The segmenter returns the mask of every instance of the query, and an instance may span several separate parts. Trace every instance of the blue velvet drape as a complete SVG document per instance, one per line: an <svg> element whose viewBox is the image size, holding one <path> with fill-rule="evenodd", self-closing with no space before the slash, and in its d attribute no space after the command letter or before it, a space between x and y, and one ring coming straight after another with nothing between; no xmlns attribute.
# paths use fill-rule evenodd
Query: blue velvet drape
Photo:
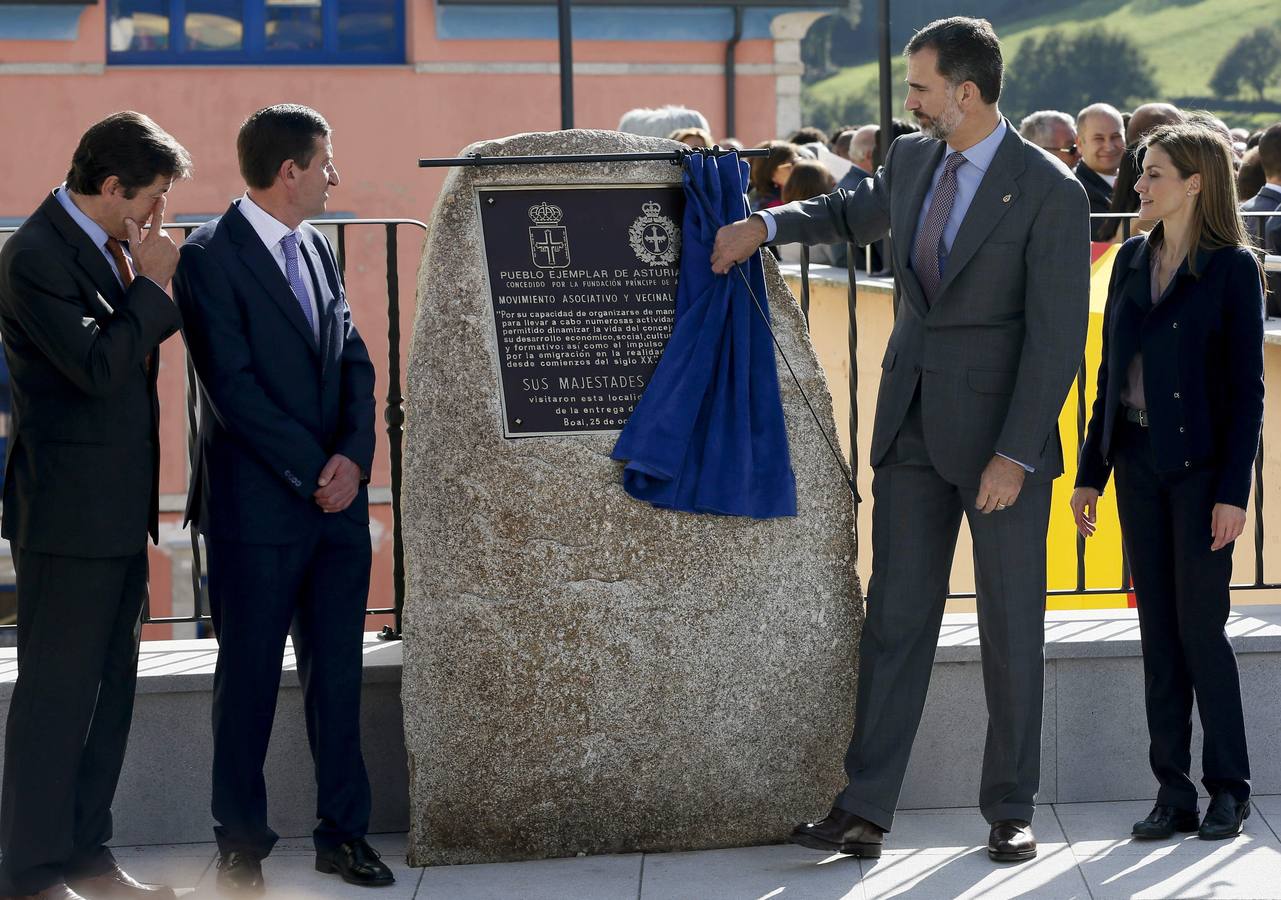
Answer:
<svg viewBox="0 0 1281 900"><path fill-rule="evenodd" d="M653 377L618 440L612 457L626 462L622 481L629 495L659 507L684 511L765 518L796 515L797 503L772 341L768 326L768 303L759 253L742 266L761 308L759 312L739 272L714 276L709 263L717 228L745 217L747 166L735 153L719 157L692 152L684 170L686 201L674 328Z"/></svg>

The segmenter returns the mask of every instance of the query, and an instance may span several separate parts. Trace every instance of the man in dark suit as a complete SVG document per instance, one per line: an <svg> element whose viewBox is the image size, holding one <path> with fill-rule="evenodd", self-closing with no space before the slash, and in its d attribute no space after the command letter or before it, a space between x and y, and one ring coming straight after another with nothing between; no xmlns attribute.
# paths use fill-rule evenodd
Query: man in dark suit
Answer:
<svg viewBox="0 0 1281 900"><path fill-rule="evenodd" d="M237 140L240 168L249 190L220 217L197 229L183 246L175 284L186 339L201 386L200 433L187 514L206 538L211 609L219 645L213 704L214 747L212 808L220 853L218 883L222 889L254 894L264 891L261 864L278 838L268 825L263 767L274 716L286 637L292 634L317 780L316 868L356 885L381 886L395 879L365 840L370 814L370 788L360 748L359 718L363 633L371 557L366 484L374 456L374 369L350 315L333 250L322 234L303 220L324 214L329 189L338 185L327 121L306 106L280 105L257 111L243 124Z"/></svg>
<svg viewBox="0 0 1281 900"><path fill-rule="evenodd" d="M1110 210L1113 191L1125 146L1125 127L1121 113L1108 103L1094 103L1082 109L1077 116L1077 145L1081 157L1073 171L1088 195L1091 213L1106 213ZM1102 240L1100 232L1106 219L1091 219L1091 240Z"/></svg>
<svg viewBox="0 0 1281 900"><path fill-rule="evenodd" d="M0 251L0 325L12 384L12 433L6 461L3 536L11 541L17 577L19 670L8 713L0 823L0 894L47 898L174 897L172 889L139 884L120 869L106 845L112 834L111 806L130 730L136 679L141 614L147 595L147 537L158 538L158 345L181 326L179 313L165 292L179 253L162 228L166 192L191 168L187 152L148 117L124 111L95 124L81 138L64 185L57 187Z"/></svg>
<svg viewBox="0 0 1281 900"><path fill-rule="evenodd" d="M1258 146L1259 159L1267 182L1255 196L1245 201L1241 207L1243 212L1279 212L1272 217L1250 216L1244 218L1247 231L1253 243L1268 254L1281 255L1281 123L1276 123L1268 128L1261 137ZM1268 273L1267 316L1272 317L1281 316L1281 273Z"/></svg>
<svg viewBox="0 0 1281 900"><path fill-rule="evenodd" d="M712 257L713 270L724 273L766 241L820 243L842 240L865 244L891 231L896 235L892 260L898 312L883 363L869 462L874 467L873 564L861 645L855 729L845 762L849 783L825 819L796 827L791 840L816 849L876 857L890 828L930 679L961 516L966 515L974 544L978 615L989 720L979 801L990 828L988 854L1000 861L1030 860L1037 850L1030 826L1039 782L1047 528L1052 482L1064 468L1056 421L1083 352L1088 314L1088 205L1081 187L1066 167L1020 137L996 109L1003 69L999 44L987 21L957 17L930 23L907 44L908 105L924 132L896 140L878 174L856 190L786 205L720 229Z"/></svg>

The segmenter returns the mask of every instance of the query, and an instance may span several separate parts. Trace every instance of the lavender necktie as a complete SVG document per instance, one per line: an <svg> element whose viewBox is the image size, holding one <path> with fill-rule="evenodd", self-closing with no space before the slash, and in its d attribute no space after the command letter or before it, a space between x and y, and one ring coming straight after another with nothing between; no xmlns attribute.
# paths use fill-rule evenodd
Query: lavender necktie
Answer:
<svg viewBox="0 0 1281 900"><path fill-rule="evenodd" d="M940 261L942 236L956 199L958 184L956 172L966 159L961 152L953 152L947 157L942 174L935 188L927 214L918 231L913 244L911 261L913 269L924 291L928 302L933 303L941 281Z"/></svg>
<svg viewBox="0 0 1281 900"><path fill-rule="evenodd" d="M292 290L313 333L315 332L315 324L311 302L300 272L298 253L298 241L297 234L291 231L280 242L284 253L286 276Z"/></svg>

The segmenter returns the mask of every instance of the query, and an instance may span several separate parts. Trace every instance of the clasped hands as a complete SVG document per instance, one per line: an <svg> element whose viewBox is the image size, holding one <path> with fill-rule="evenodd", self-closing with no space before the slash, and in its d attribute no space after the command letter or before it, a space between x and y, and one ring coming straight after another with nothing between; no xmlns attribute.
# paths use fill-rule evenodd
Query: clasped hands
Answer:
<svg viewBox="0 0 1281 900"><path fill-rule="evenodd" d="M1211 551L1215 552L1225 547L1243 533L1246 517L1246 509L1224 503L1217 503L1212 507L1211 522ZM1085 538L1092 536L1097 529L1097 509L1101 491L1088 487L1077 487L1070 498L1070 505L1078 532Z"/></svg>
<svg viewBox="0 0 1281 900"><path fill-rule="evenodd" d="M331 457L322 470L318 479L318 488L313 494L313 499L325 513L334 513L343 511L351 504L357 495L361 481L361 471L358 465L348 458L340 454L336 454Z"/></svg>

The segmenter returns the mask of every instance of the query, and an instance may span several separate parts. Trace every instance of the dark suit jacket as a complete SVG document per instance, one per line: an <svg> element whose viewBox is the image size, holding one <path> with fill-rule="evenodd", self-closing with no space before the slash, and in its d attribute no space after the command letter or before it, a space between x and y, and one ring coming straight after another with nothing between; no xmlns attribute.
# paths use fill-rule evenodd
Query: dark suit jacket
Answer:
<svg viewBox="0 0 1281 900"><path fill-rule="evenodd" d="M1090 213L1106 213L1110 211L1113 188L1107 181L1087 166L1082 159L1076 165L1073 171L1075 175L1085 189L1089 202ZM1099 231L1107 220L1101 219L1091 219L1091 240L1102 240Z"/></svg>
<svg viewBox="0 0 1281 900"><path fill-rule="evenodd" d="M1269 254L1281 256L1281 215L1267 217L1248 217L1244 219L1247 231L1255 245ZM1242 204L1242 211L1257 212L1281 211L1281 188L1266 184L1256 195ZM1267 277L1269 293L1267 300L1268 314L1272 316L1281 315L1281 273L1270 273Z"/></svg>
<svg viewBox="0 0 1281 900"><path fill-rule="evenodd" d="M206 535L219 540L272 544L292 542L319 525L323 513L313 499L320 472L333 453L351 458L368 477L374 454L374 371L364 344L353 323L332 249L320 231L304 223L300 257L319 292L320 338L319 347L284 274L240 210L236 200L223 216L200 227L184 242L174 292L184 315L184 335L200 382L201 402L198 443L186 516ZM368 524L367 490L362 486L356 500L342 514L358 524Z"/></svg>
<svg viewBox="0 0 1281 900"><path fill-rule="evenodd" d="M1176 273L1168 293L1155 308L1151 302L1150 244L1145 234L1125 241L1115 259L1104 318L1103 346L1095 400L1078 471L1077 485L1103 490L1111 473L1111 450L1129 365L1137 351L1143 354L1144 395L1150 417L1151 439L1157 470L1171 476L1196 467L1214 466L1221 472L1215 501L1246 508L1263 417L1263 326L1262 289L1257 262L1250 251L1232 247L1198 252L1196 277L1185 262Z"/></svg>
<svg viewBox="0 0 1281 900"><path fill-rule="evenodd" d="M891 447L919 385L927 450L938 474L958 486L976 487L984 467L997 452L1036 468L1027 482L1047 482L1063 472L1057 422L1066 394L1081 361L1088 318L1089 247L1086 197L1066 167L1023 139L1008 122L1006 134L973 199L951 249L938 294L930 305L909 263L909 253L923 201L946 145L916 133L897 138L877 175L852 192L841 192L772 210L778 224L776 242L824 243L839 240L865 244L893 231L893 271L898 312L883 362L870 457L876 467Z"/></svg>
<svg viewBox="0 0 1281 900"><path fill-rule="evenodd" d="M100 250L51 194L0 250L0 330L10 372L13 403L4 492L3 536L26 550L55 555L97 558L132 555L144 549L148 534L157 539L159 450L156 375L159 364L158 344L181 327L178 309L159 286L147 278L136 278L126 292ZM145 360L152 353L154 364L149 373Z"/></svg>

